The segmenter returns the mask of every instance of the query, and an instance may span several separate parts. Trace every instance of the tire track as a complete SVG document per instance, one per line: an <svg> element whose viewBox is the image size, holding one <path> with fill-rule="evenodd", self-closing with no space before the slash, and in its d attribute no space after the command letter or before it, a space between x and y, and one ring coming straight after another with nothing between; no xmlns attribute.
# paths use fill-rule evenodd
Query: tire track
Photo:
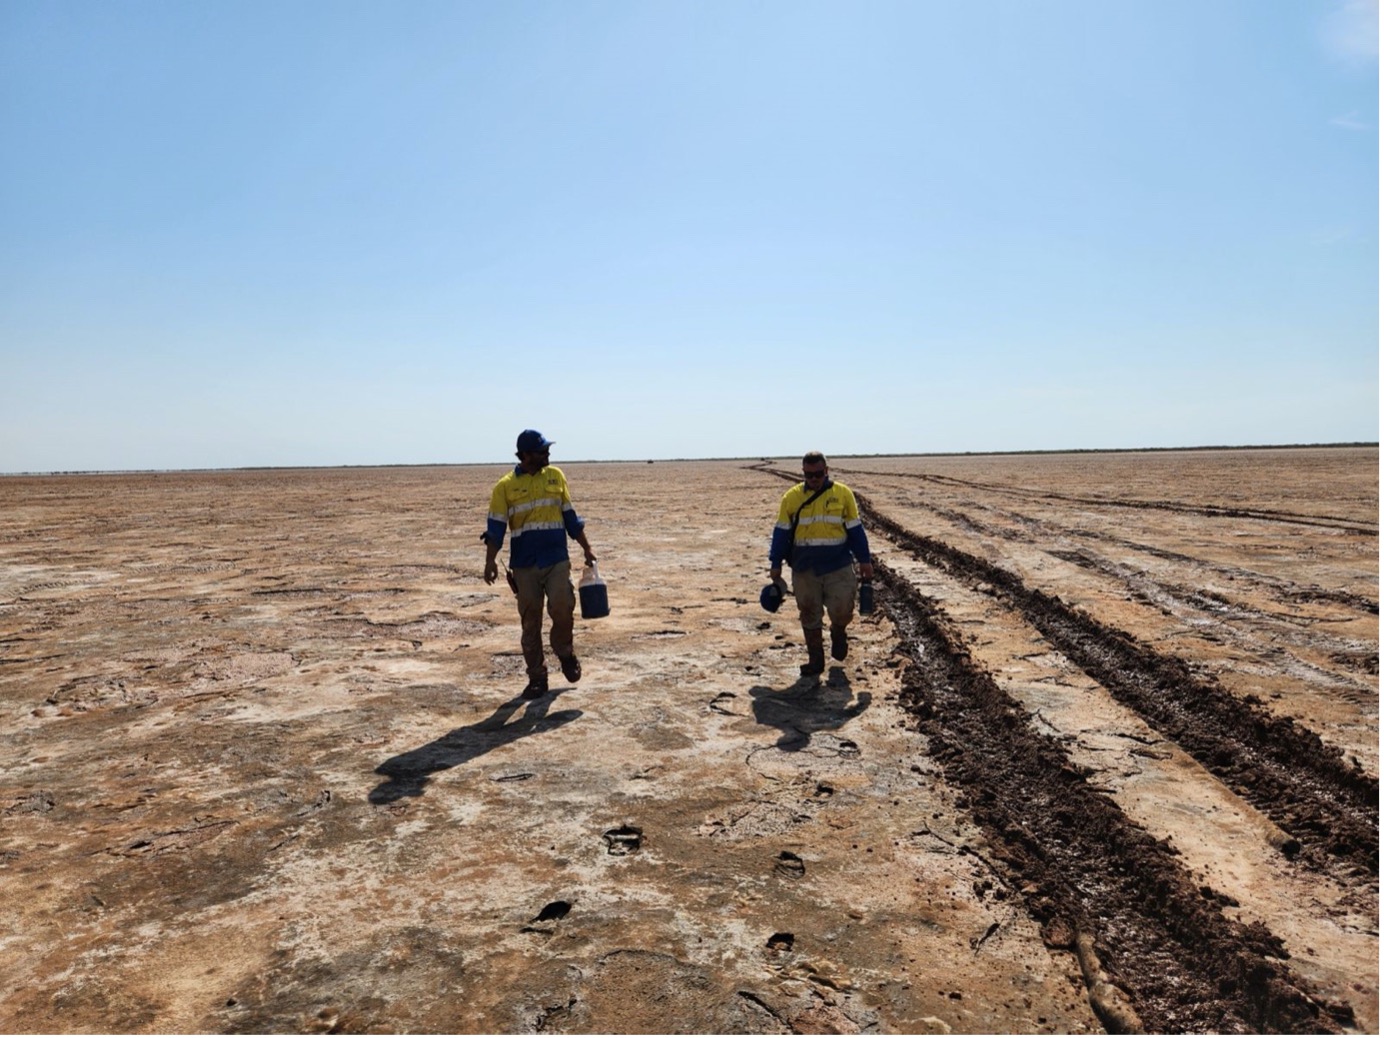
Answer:
<svg viewBox="0 0 1384 1038"><path fill-rule="evenodd" d="M1049 520L1043 520L1022 514L976 504L999 517L1030 529L1037 528L1052 537L1095 542L1129 550L1163 561L1221 575L1234 580L1249 582L1285 604L1315 604L1334 605L1376 616L1380 613L1378 599L1346 591L1329 589L1314 585L1304 585L1240 567L1223 565L1144 543L1115 536L1109 533L1061 526ZM1038 543L1035 537L1004 528L987 526L984 532L1006 539Z"/></svg>
<svg viewBox="0 0 1384 1038"><path fill-rule="evenodd" d="M899 547L925 563L968 583L988 585L992 594L1016 610L1054 646L1122 702L1297 840L1286 848L1316 867L1328 867L1333 860L1344 863L1357 877L1378 883L1378 780L1344 761L1343 753L1291 719L1274 715L1253 701L1236 699L1212 678L1198 678L1183 660L1156 652L1127 633L1105 625L1054 597L1024 585L1015 574L932 538L914 534L882 514L858 494L862 513Z"/></svg>
<svg viewBox="0 0 1384 1038"><path fill-rule="evenodd" d="M1336 1033L1353 1022L1353 1011L1343 1003L1324 1004L1307 993L1304 982L1285 964L1282 942L1260 924L1247 925L1228 919L1220 909L1228 899L1194 883L1170 847L1131 822L1110 798L1094 790L1070 763L1060 743L1034 728L1027 713L972 659L959 634L936 606L883 564L877 564L884 606L903 638L900 651L910 662L902 674L901 701L917 720L950 784L965 792L973 815L989 834L1001 868L1011 873L1051 946L1071 949L1080 957L1093 1008L1111 1031Z"/></svg>
<svg viewBox="0 0 1384 1038"><path fill-rule="evenodd" d="M1376 685L1354 675L1362 671L1377 673L1377 654L1366 655L1359 641L1344 639L1312 629L1319 621L1294 614L1272 613L1205 588L1193 588L1162 580L1129 566L1103 558L1084 549L1074 551L1048 550L1046 554L1118 583L1126 589L1133 599L1168 614L1188 618L1191 623L1214 624L1214 634L1204 630L1202 636L1232 643L1257 654L1278 653L1284 661L1284 666L1316 687L1331 689L1354 702L1375 703ZM1313 648L1352 673L1340 673L1318 665L1275 642L1283 642L1299 650ZM1190 619L1190 613L1204 618L1199 621ZM1267 641L1261 631L1270 631Z"/></svg>
<svg viewBox="0 0 1384 1038"><path fill-rule="evenodd" d="M1297 585L1292 582L1242 568L1223 565L1199 559L1180 553L1094 531L1070 529L1059 531L1062 536L1103 543L1145 554L1157 559L1214 573L1236 580L1249 581L1280 601L1289 604L1316 604L1333 605L1377 616L1379 612L1378 600L1348 591L1328 589L1313 585Z"/></svg>
<svg viewBox="0 0 1384 1038"><path fill-rule="evenodd" d="M933 474L906 475L895 473L884 473L858 469L837 469L840 473L907 478L912 482L929 481L940 485L972 488L996 493L1098 507L1164 511L1214 518L1247 518L1270 522L1324 527L1378 537L1378 525L1345 517L1264 509L1199 504L1166 500L1139 500L1077 495L1035 490L1023 487L989 483Z"/></svg>
<svg viewBox="0 0 1384 1038"><path fill-rule="evenodd" d="M1290 604L1317 604L1336 605L1377 616L1379 612L1379 600L1351 592L1298 584L1241 567L1226 566L1147 544L1119 537L1109 533L1064 526L1048 520L974 501L968 501L964 504L1014 525L999 526L958 510L945 508L927 500L917 500L909 505L928 511L965 530L1010 541L1037 545L1041 543L1033 531L1040 531L1051 538L1070 538L1113 545L1179 565L1191 566L1237 580L1252 582L1280 601ZM862 472L873 479L901 480L914 487L923 478ZM1358 533L1373 535L1373 531L1353 530Z"/></svg>

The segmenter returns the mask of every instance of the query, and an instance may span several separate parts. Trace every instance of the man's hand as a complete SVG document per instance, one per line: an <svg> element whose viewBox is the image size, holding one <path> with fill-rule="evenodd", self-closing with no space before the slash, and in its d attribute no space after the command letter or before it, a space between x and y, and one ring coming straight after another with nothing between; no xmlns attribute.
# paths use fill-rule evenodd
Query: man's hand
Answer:
<svg viewBox="0 0 1384 1038"><path fill-rule="evenodd" d="M781 565L773 565L770 570L769 573L772 583L779 583L782 579L781 575L782 567Z"/></svg>
<svg viewBox="0 0 1384 1038"><path fill-rule="evenodd" d="M874 576L874 569L872 563L860 563L859 570L860 579L864 581L872 581Z"/></svg>
<svg viewBox="0 0 1384 1038"><path fill-rule="evenodd" d="M582 549L586 566L590 567L596 564L597 558L583 530L578 535L574 538Z"/></svg>
<svg viewBox="0 0 1384 1038"><path fill-rule="evenodd" d="M486 561L484 569L484 579L486 584L492 584L498 579L498 566L495 560L492 558Z"/></svg>

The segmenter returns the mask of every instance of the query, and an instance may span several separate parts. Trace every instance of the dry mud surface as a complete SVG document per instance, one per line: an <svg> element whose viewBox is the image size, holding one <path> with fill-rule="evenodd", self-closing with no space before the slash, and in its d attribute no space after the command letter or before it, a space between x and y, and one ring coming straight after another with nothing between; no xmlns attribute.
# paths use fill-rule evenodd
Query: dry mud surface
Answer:
<svg viewBox="0 0 1384 1038"><path fill-rule="evenodd" d="M757 606L772 515L796 460L562 465L610 585L611 616L577 623L584 678L527 702L511 594L482 582L479 534L497 466L0 478L0 683L5 765L0 784L0 1030L8 1032L1254 1032L1378 1032L1378 450L1367 448L1006 457L833 459L834 474L859 494L881 568L877 612L854 625L850 657L819 683L797 680L802 640L790 608L770 616Z"/></svg>

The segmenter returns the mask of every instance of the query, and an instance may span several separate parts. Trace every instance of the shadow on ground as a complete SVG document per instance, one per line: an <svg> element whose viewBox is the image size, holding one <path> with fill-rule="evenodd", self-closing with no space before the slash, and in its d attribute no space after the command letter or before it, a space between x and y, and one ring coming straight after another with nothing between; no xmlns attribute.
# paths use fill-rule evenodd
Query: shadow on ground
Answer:
<svg viewBox="0 0 1384 1038"><path fill-rule="evenodd" d="M851 684L842 667L832 666L825 681L815 678L803 678L786 688L776 689L766 686L754 686L749 689L756 721L762 725L776 727L783 732L776 745L778 749L794 753L807 747L813 733L834 730L860 715L870 706L873 697L867 691L855 698Z"/></svg>
<svg viewBox="0 0 1384 1038"><path fill-rule="evenodd" d="M558 689L541 698L530 701L517 697L503 704L488 718L475 724L458 728L425 745L386 760L374 770L387 779L369 793L369 802L377 804L392 803L402 798L421 795L433 774L470 762L490 751L523 738L556 729L582 716L582 710L573 709L547 713L558 694ZM521 706L525 707L523 714L513 722L509 720Z"/></svg>

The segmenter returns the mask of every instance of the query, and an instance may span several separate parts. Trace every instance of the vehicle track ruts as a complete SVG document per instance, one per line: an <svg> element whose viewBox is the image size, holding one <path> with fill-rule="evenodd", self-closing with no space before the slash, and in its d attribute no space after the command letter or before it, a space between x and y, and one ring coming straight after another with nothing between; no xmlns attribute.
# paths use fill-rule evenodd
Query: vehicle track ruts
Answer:
<svg viewBox="0 0 1384 1038"><path fill-rule="evenodd" d="M966 504L1014 525L1000 526L954 508L944 508L928 501L919 500L908 504L937 515L963 529L1021 543L1040 544L1035 530L1053 537L1068 537L1110 544L1174 563L1196 566L1200 569L1251 582L1282 601L1292 603L1316 603L1338 605L1375 615L1379 613L1379 601L1360 594L1308 585L1299 585L1241 567L1226 566L1147 544L1118 537L1109 533L1063 526L1048 520L970 500ZM886 476L861 472L874 478L906 480L910 487L917 485L920 477ZM1374 530L1353 530L1371 536L1375 535Z"/></svg>
<svg viewBox="0 0 1384 1038"><path fill-rule="evenodd" d="M975 507L1023 528L1003 527L981 521L964 513L925 504L921 505L964 528L973 527L980 532L1008 540L1034 544L1040 543L1033 531L1040 530L1051 538L1063 537L1107 544L1137 552L1168 562L1188 566L1252 583L1285 603L1313 603L1337 605L1378 616L1379 601L1360 594L1323 588L1313 585L1304 586L1240 567L1223 565L1151 545L1115 536L1110 533L1062 526L1051 521L972 502Z"/></svg>
<svg viewBox="0 0 1384 1038"><path fill-rule="evenodd" d="M1011 572L933 538L915 534L879 512L864 497L857 495L862 512L873 526L918 559L960 580L988 587L988 592L1019 611L1050 643L1117 698L1298 841L1306 862L1324 868L1335 857L1360 878L1378 882L1378 779L1347 765L1341 751L1289 718L1275 716L1250 699L1237 699L1212 678L1197 677L1183 660L1158 652L1127 633L1107 626L1055 597L1027 586Z"/></svg>
<svg viewBox="0 0 1384 1038"><path fill-rule="evenodd" d="M1379 611L1378 600L1351 592L1327 589L1316 586L1304 586L1240 567L1222 565L1146 544L1095 531L1068 529L1060 531L1062 535L1115 546L1139 552L1165 561L1188 566L1253 583L1285 603L1312 603L1337 605L1378 616ZM1018 517L1029 524L1035 521L1027 517Z"/></svg>
<svg viewBox="0 0 1384 1038"><path fill-rule="evenodd" d="M1061 744L1032 726L1029 716L971 657L954 625L910 584L881 563L882 604L903 638L899 651L911 662L902 672L901 703L914 715L949 783L964 792L970 811L987 833L995 864L1021 893L1051 946L1076 949L1091 988L1091 1004L1111 1032L1131 1029L1154 1033L1212 1032L1336 1033L1353 1022L1353 1010L1343 1003L1324 1004L1306 993L1304 983L1285 962L1283 943L1261 924L1247 925L1227 918L1221 908L1230 899L1194 882L1167 841L1159 841L1129 820L1110 798L1094 790L1068 760ZM1108 983L1090 980L1107 973L1124 997L1113 997ZM1092 948L1100 956L1100 968L1087 965Z"/></svg>
<svg viewBox="0 0 1384 1038"><path fill-rule="evenodd" d="M1166 612L1195 612L1216 623L1216 638L1262 652L1276 649L1299 673L1318 686L1340 692L1353 701L1375 702L1376 685L1354 676L1370 669L1369 661L1362 655L1360 643L1310 629L1316 622L1293 614L1273 613L1204 588L1196 588L1164 581L1121 563L1114 562L1086 550L1066 551L1048 549L1048 555L1110 579L1125 588L1134 599ZM1338 673L1285 650L1284 644L1300 648L1316 648L1343 668ZM1264 642L1266 630L1278 644ZM1377 673L1377 654L1373 668Z"/></svg>
<svg viewBox="0 0 1384 1038"><path fill-rule="evenodd" d="M1166 500L1139 500L1065 494L1022 487L987 483L934 474L883 473L866 470L850 470L837 468L838 472L875 476L890 476L908 480L915 484L925 480L944 485L967 487L1018 496L1100 507L1180 512L1200 516L1226 518L1250 518L1271 522L1328 527L1378 537L1378 524L1337 516L1298 513L1275 510L1199 504Z"/></svg>
<svg viewBox="0 0 1384 1038"><path fill-rule="evenodd" d="M1296 615L1271 613L1209 592L1159 581L1128 566L1108 562L1089 551L1066 551L1040 541L1036 531L1053 538L1070 538L1088 543L1111 544L1183 566L1192 566L1258 587L1282 603L1337 605L1378 616L1378 602L1360 595L1294 584L1238 567L1220 566L1174 552L1092 530L1072 529L1044 520L970 501L968 506L992 514L1015 526L998 526L962 512L925 502L909 502L908 507L930 512L966 532L1034 546L1046 554L1119 581L1141 601L1151 601L1147 589L1158 586L1185 606L1224 622L1233 611L1243 619L1261 619L1270 624L1301 623ZM1377 656L1364 657L1356 645L1343 642L1334 649L1324 646L1331 657L1354 674L1362 670L1378 673ZM1342 681L1338 675L1330 675L1329 681Z"/></svg>

